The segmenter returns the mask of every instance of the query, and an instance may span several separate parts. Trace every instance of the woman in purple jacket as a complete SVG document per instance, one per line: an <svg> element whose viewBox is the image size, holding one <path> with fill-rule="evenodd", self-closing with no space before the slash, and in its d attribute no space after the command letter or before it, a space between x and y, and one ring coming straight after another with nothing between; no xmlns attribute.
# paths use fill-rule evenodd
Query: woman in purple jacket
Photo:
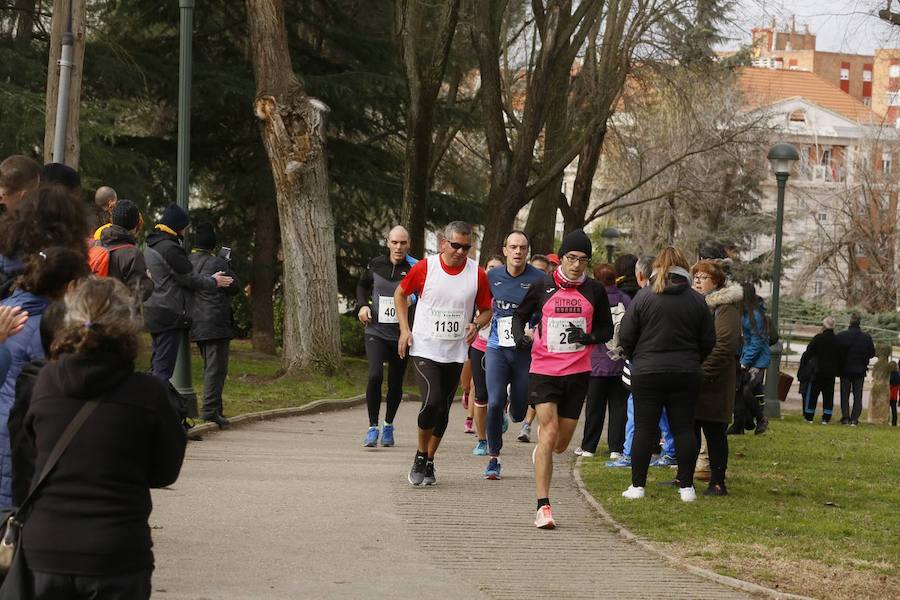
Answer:
<svg viewBox="0 0 900 600"><path fill-rule="evenodd" d="M575 450L575 454L591 458L597 451L608 406L609 416L608 441L611 461L620 458L624 448L627 401L628 392L621 379L624 366L624 358L611 358L609 353L616 354L612 349L616 348L616 335L612 340L605 344L595 345L591 357L592 370L586 400L586 413L583 437L580 447ZM605 287L615 330L632 298L616 286L617 275L612 264L599 264L594 269L594 278Z"/></svg>

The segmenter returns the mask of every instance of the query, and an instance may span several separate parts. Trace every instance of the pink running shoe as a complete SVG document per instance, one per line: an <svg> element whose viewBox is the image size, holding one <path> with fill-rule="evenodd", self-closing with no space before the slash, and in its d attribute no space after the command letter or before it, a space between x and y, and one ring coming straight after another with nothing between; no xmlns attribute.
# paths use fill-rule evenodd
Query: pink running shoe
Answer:
<svg viewBox="0 0 900 600"><path fill-rule="evenodd" d="M469 434L474 434L475 432L473 426L473 421L472 417L466 417L465 422L464 429L464 433Z"/></svg>
<svg viewBox="0 0 900 600"><path fill-rule="evenodd" d="M469 401L469 392L464 392L463 396L462 397L462 404L463 408L467 410L468 409Z"/></svg>
<svg viewBox="0 0 900 600"><path fill-rule="evenodd" d="M545 505L537 510L534 526L541 529L555 529L555 522L552 516L550 505Z"/></svg>

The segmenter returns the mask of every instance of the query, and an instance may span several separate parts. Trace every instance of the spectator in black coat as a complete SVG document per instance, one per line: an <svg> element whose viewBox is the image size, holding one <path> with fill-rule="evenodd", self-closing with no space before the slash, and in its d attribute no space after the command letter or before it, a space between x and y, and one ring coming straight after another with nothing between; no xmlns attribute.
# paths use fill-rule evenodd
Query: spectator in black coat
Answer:
<svg viewBox="0 0 900 600"><path fill-rule="evenodd" d="M216 423L220 428L228 428L229 422L223 415L222 393L227 375L230 340L233 336L231 300L240 290L240 285L227 260L215 254L217 241L213 225L209 223L202 223L196 227L194 238L195 246L190 256L195 275L205 277L222 272L233 281L226 287L218 287L212 290L200 290L194 293L193 320L190 332L191 341L196 342L204 362L204 379L202 419Z"/></svg>
<svg viewBox="0 0 900 600"><path fill-rule="evenodd" d="M873 341L870 335L862 331L860 327L860 316L854 312L850 317L848 329L836 335L837 341L841 351L842 363L840 379L841 424L858 425L858 421L862 408L863 384L870 359L875 357L875 349ZM853 395L853 406L851 411L849 407L849 397L852 389Z"/></svg>
<svg viewBox="0 0 900 600"><path fill-rule="evenodd" d="M38 374L24 426L36 450L35 472L39 473L62 432L87 400L99 399L99 406L91 413L39 490L23 530L23 547L36 599L85 597L85 589L96 599L127 598L137 600L150 598L153 558L149 519L151 508L150 488L168 486L178 478L186 444L184 431L169 402L165 386L154 377L134 371L141 326L136 307L123 283L111 278L89 278L66 295L65 327L58 332L51 348L51 359Z"/></svg>
<svg viewBox="0 0 900 600"><path fill-rule="evenodd" d="M154 287L153 282L150 278L143 253L136 245L136 237L141 228L142 222L140 211L132 201L123 199L116 202L112 210L111 223L103 229L100 235L101 244L109 251L109 276L118 279L131 289L140 302L146 301L152 294Z"/></svg>
<svg viewBox="0 0 900 600"><path fill-rule="evenodd" d="M807 347L807 351L810 360L815 359L816 368L810 391L805 400L803 409L805 421L812 424L818 401L818 397L821 393L823 402L822 425L828 424L832 416L835 378L841 371L841 353L837 338L834 332L834 319L828 315L823 321L823 331L815 336Z"/></svg>

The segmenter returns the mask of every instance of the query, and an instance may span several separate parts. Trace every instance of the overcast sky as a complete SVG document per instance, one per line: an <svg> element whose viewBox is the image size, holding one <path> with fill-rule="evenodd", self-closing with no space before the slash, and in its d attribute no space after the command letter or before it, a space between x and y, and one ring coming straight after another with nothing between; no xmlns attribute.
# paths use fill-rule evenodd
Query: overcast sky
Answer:
<svg viewBox="0 0 900 600"><path fill-rule="evenodd" d="M750 29L769 23L774 15L780 24L788 23L791 15L796 15L797 30L802 31L804 25L809 24L811 32L817 35L817 50L862 54L872 54L878 47L900 47L900 26L893 26L880 20L877 15L880 9L886 8L889 0L739 0L740 7L735 15L735 23L731 36L734 40L728 44L729 49L750 41ZM900 0L893 0L893 12L900 12Z"/></svg>

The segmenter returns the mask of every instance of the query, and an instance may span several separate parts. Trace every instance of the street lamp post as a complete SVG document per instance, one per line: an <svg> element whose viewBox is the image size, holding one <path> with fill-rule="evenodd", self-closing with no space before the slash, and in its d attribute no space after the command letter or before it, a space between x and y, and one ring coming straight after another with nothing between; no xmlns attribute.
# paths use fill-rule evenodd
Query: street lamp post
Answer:
<svg viewBox="0 0 900 600"><path fill-rule="evenodd" d="M622 235L615 227L607 227L601 232L601 236L604 240L607 253L607 263L613 263L613 253L616 246L617 239Z"/></svg>
<svg viewBox="0 0 900 600"><path fill-rule="evenodd" d="M786 185L793 163L800 159L797 149L789 143L779 143L771 148L767 156L777 180L777 202L773 276L772 281L770 332L770 339L777 339L771 347L771 360L766 374L765 407L765 415L769 417L780 417L780 400L778 394L779 370L782 351L782 345L779 338L779 314L780 282L782 263L782 236L784 213L784 201Z"/></svg>
<svg viewBox="0 0 900 600"><path fill-rule="evenodd" d="M181 17L180 28L178 126L177 151L177 204L187 212L189 211L190 122L191 101L192 37L194 0L179 0ZM183 331L174 373L171 382L174 387L186 400L188 416L197 417L197 396L192 384L190 345L188 331Z"/></svg>

